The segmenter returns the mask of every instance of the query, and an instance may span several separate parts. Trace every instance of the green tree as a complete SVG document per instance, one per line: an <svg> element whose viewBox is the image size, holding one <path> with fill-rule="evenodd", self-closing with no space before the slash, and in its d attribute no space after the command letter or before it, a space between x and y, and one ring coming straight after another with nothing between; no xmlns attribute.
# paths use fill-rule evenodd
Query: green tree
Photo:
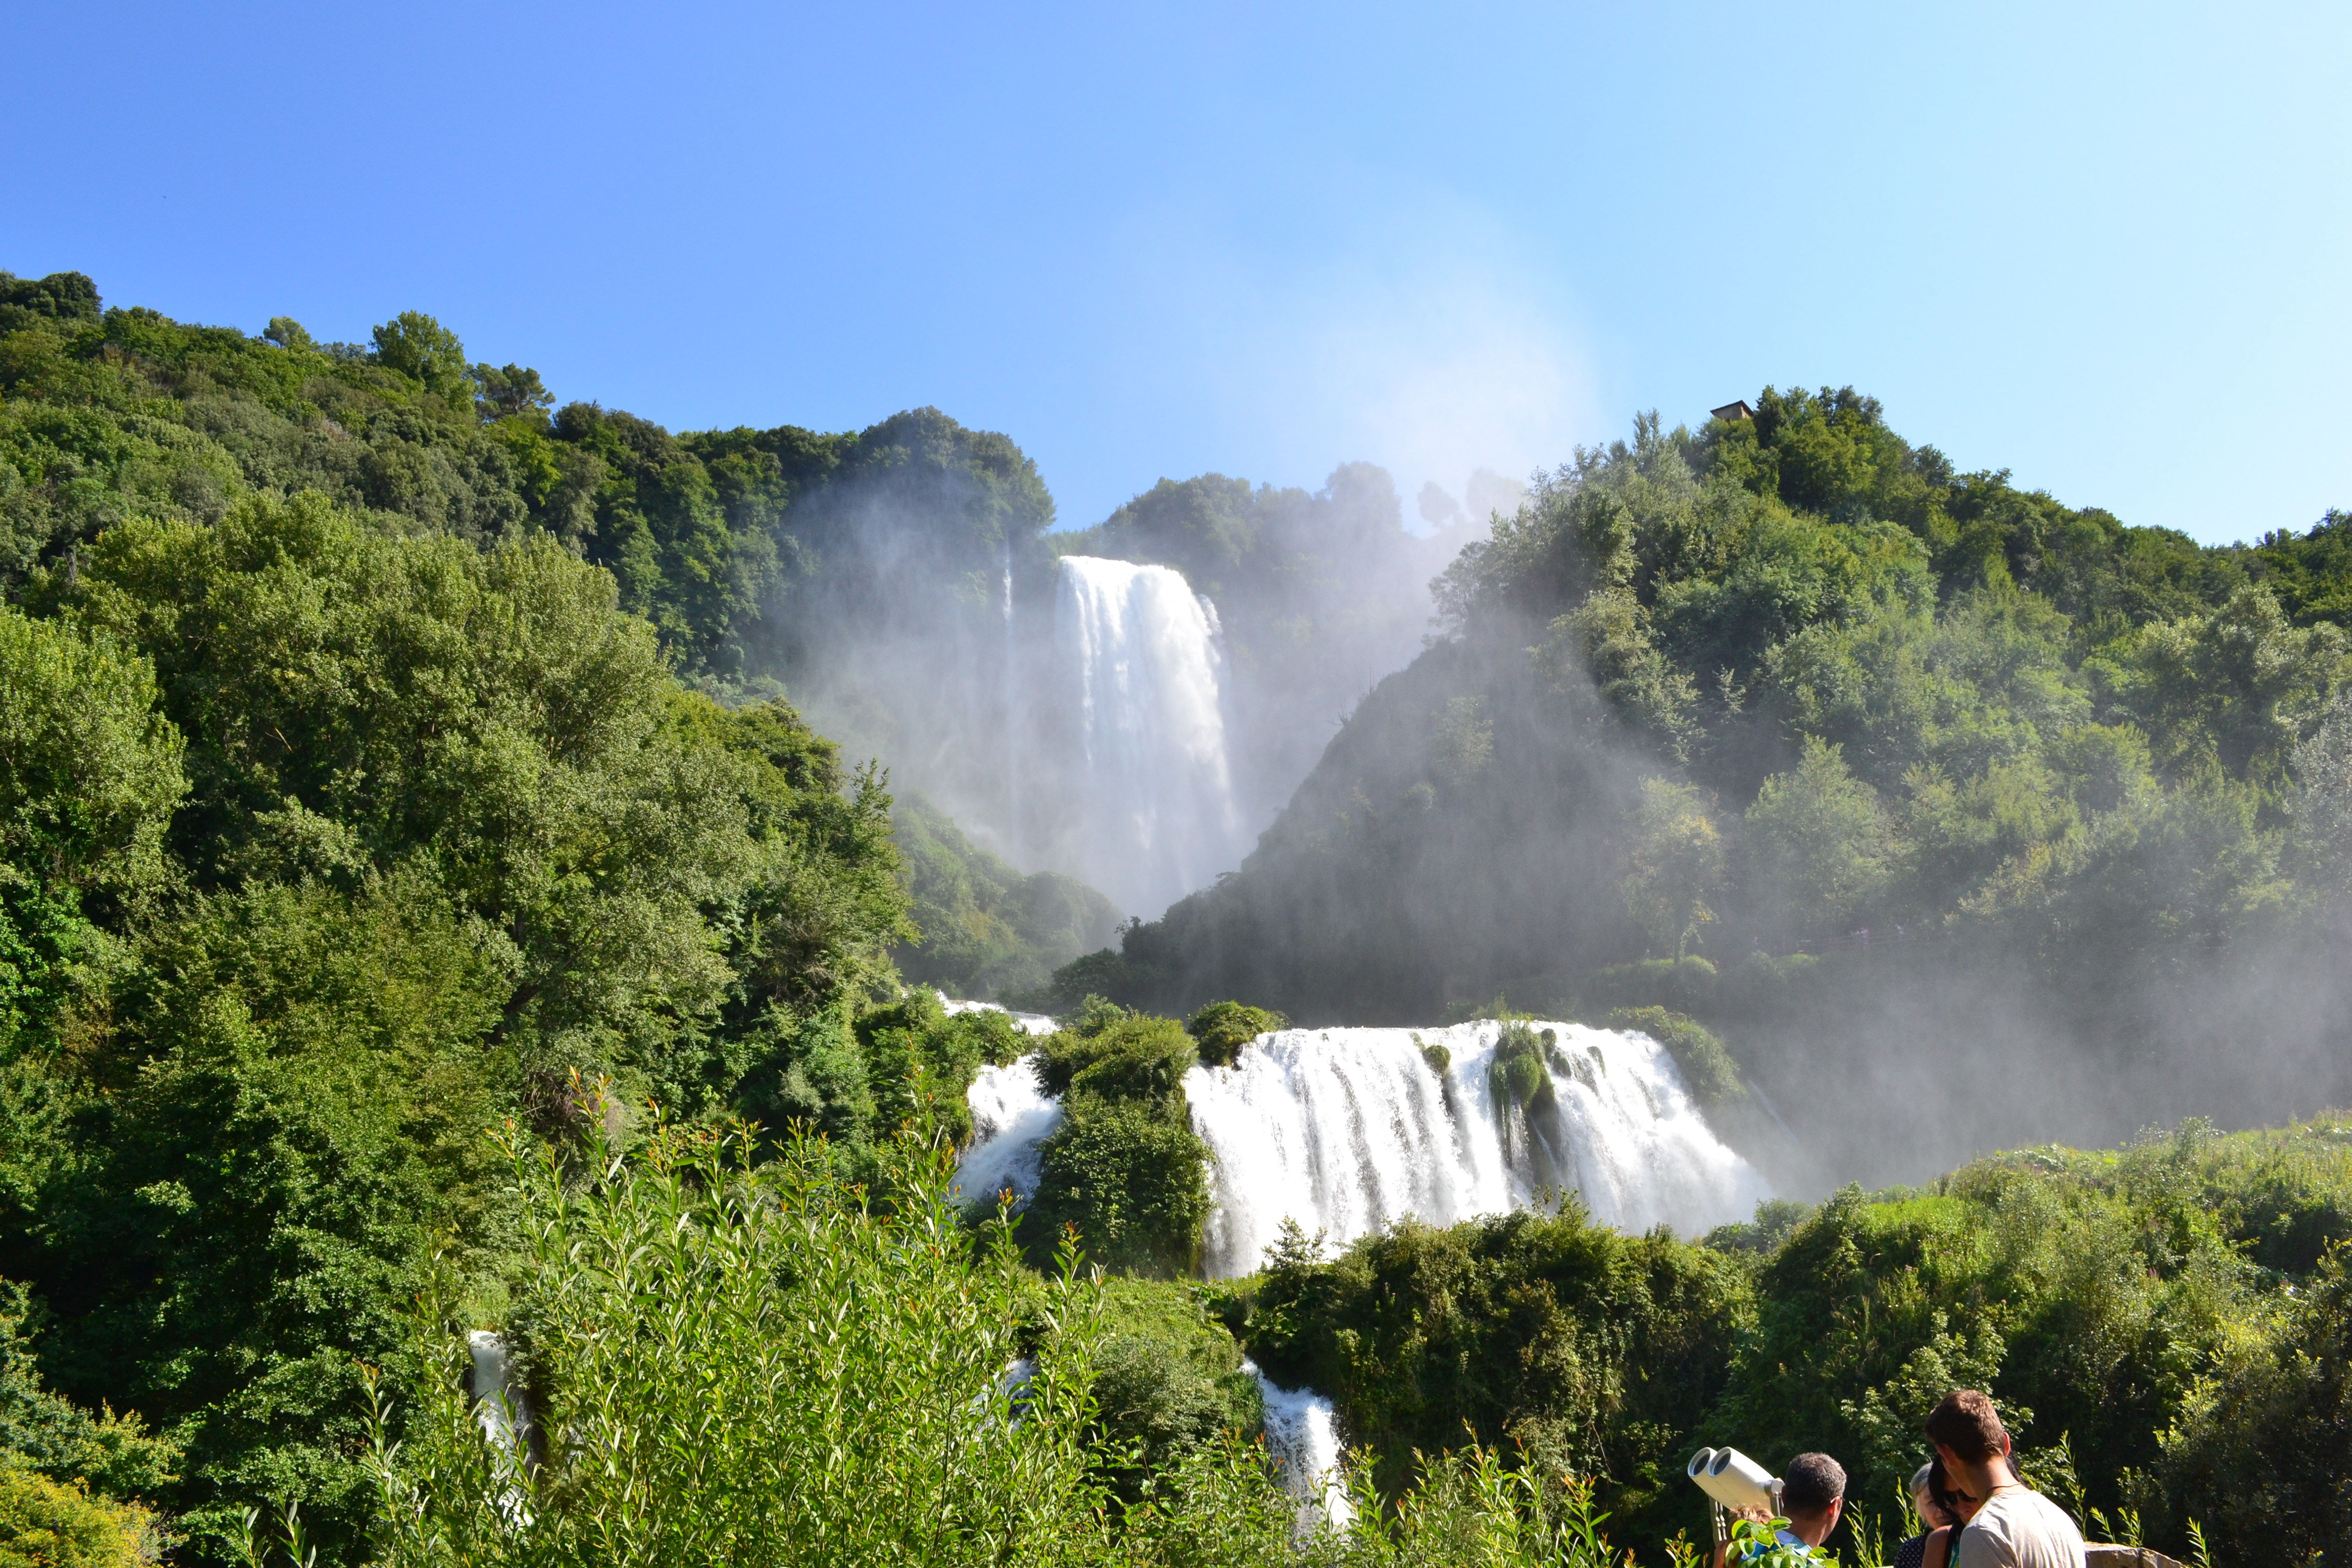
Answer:
<svg viewBox="0 0 2352 1568"><path fill-rule="evenodd" d="M507 1030L524 1026L551 1051L544 1070L656 1062L671 1046L688 1047L723 998L730 975L704 921L705 909L743 889L760 855L747 830L747 763L725 745L717 708L677 690L645 624L617 612L611 579L544 539L483 553L449 538L394 538L366 531L315 497L246 502L214 529L134 522L108 533L69 599L73 616L146 650L157 660L165 711L190 739L191 795L174 833L200 883L216 884L254 873L342 878L424 859L464 911L486 923L515 976Z"/></svg>
<svg viewBox="0 0 2352 1568"><path fill-rule="evenodd" d="M2262 1333L2238 1347L2197 1387L2163 1435L2163 1477L2173 1495L2173 1534L2193 1519L2236 1560L2324 1559L2352 1527L2352 1503L2343 1486L2347 1423L2352 1421L2352 1289L2340 1248L2325 1259L2308 1288Z"/></svg>
<svg viewBox="0 0 2352 1568"><path fill-rule="evenodd" d="M185 789L180 733L158 713L152 666L107 637L89 637L0 605L0 1059L15 1062L24 1030L46 1037L106 939L88 915L119 913L165 880L164 834Z"/></svg>
<svg viewBox="0 0 2352 1568"><path fill-rule="evenodd" d="M1185 1023L1186 1031L1195 1040L1202 1063L1212 1066L1230 1066L1242 1047L1265 1034L1287 1028L1288 1021L1282 1014L1225 1000L1203 1007Z"/></svg>
<svg viewBox="0 0 2352 1568"><path fill-rule="evenodd" d="M1874 790L1852 775L1838 747L1807 736L1798 768L1766 779L1746 816L1749 873L1764 896L1786 910L1794 931L1817 933L1832 931L1878 893L1888 873L1889 832Z"/></svg>
<svg viewBox="0 0 2352 1568"><path fill-rule="evenodd" d="M2216 763L2232 776L2253 775L2272 783L2282 773L2295 741L2347 677L2348 652L2342 629L2329 623L2301 629L2290 623L2272 595L2262 586L2248 586L2209 615L2158 623L2144 629L2126 646L2120 660L2119 696L2158 746L2158 760L2177 774Z"/></svg>
<svg viewBox="0 0 2352 1568"><path fill-rule="evenodd" d="M457 335L428 315L410 310L373 329L372 333L378 363L422 384L426 390L453 401L468 394L473 384L472 373Z"/></svg>
<svg viewBox="0 0 2352 1568"><path fill-rule="evenodd" d="M1704 926L1716 919L1708 901L1718 894L1725 883L1725 853L1722 840L1696 788L1659 778L1643 779L1632 819L1620 890L1627 908L1657 949L1669 947L1679 963Z"/></svg>
<svg viewBox="0 0 2352 1568"><path fill-rule="evenodd" d="M509 363L500 368L483 363L472 366L470 376L480 389L479 403L486 417L496 419L535 416L542 420L553 401L536 369Z"/></svg>
<svg viewBox="0 0 2352 1568"><path fill-rule="evenodd" d="M126 891L152 886L163 875L163 834L187 786L182 769L183 738L157 710L157 689L152 665L108 636L82 636L70 627L30 619L0 605L0 858L68 888Z"/></svg>
<svg viewBox="0 0 2352 1568"><path fill-rule="evenodd" d="M32 1471L0 1466L0 1568L136 1568L152 1560L155 1523L144 1510L112 1503Z"/></svg>
<svg viewBox="0 0 2352 1568"><path fill-rule="evenodd" d="M1062 1096L1063 1122L1041 1146L1041 1181L1023 1222L1033 1255L1046 1257L1066 1227L1074 1227L1091 1254L1112 1267L1163 1277L1189 1272L1195 1267L1210 1202L1206 1148L1191 1127L1183 1079L1198 1059L1196 1042L1173 1020L1134 1015L1099 1005L1076 1032L1055 1035L1041 1052L1040 1077L1045 1090Z"/></svg>

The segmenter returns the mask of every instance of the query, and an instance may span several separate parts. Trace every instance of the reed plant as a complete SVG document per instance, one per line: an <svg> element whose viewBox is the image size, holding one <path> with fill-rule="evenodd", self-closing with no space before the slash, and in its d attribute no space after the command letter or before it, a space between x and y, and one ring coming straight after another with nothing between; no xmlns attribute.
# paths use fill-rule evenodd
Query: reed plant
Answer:
<svg viewBox="0 0 2352 1568"><path fill-rule="evenodd" d="M950 1203L947 1152L904 1140L883 1154L881 1193L844 1183L820 1141L794 1138L767 1161L751 1129L719 1133L663 1127L632 1154L596 1144L584 1181L510 1133L508 1151L520 1188L532 1286L523 1325L532 1418L486 1431L467 1394L468 1356L445 1293L418 1314L430 1375L398 1445L380 1415L373 1467L380 1491L379 1557L398 1568L542 1568L640 1563L1058 1563L1083 1561L1105 1500L1088 1465L1093 1413L1086 1368L1095 1294L1070 1249L1040 1292L1001 1223L975 1240ZM1055 1322L1025 1382L1011 1379L1025 1310Z"/></svg>
<svg viewBox="0 0 2352 1568"><path fill-rule="evenodd" d="M387 1568L653 1568L681 1564L955 1565L1367 1568L1611 1568L1591 1491L1475 1445L1423 1461L1401 1498L1381 1496L1368 1452L1351 1453L1333 1485L1331 1518L1287 1491L1258 1436L1234 1429L1153 1468L1138 1443L1115 1440L1095 1406L1093 1362L1103 1330L1103 1284L1068 1236L1048 1274L1029 1271L1003 1216L976 1231L960 1219L947 1150L908 1136L883 1150L874 1187L848 1183L820 1139L656 1125L633 1152L596 1141L576 1165L508 1132L530 1268L522 1304L507 1328L518 1384L504 1407L486 1411L468 1388L472 1368L455 1270L439 1270L415 1313L423 1380L403 1411L378 1379L370 1469L377 1493L373 1555ZM306 1559L299 1517L288 1510L278 1546L251 1548L257 1565Z"/></svg>

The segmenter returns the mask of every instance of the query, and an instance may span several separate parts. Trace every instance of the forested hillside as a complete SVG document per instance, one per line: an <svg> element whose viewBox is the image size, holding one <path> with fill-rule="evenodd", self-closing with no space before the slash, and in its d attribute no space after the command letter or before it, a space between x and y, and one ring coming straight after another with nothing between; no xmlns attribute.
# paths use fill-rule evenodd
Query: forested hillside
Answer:
<svg viewBox="0 0 2352 1568"><path fill-rule="evenodd" d="M730 700L836 687L866 744L922 756L887 709L860 699L859 671L839 668L847 631L950 633L970 606L969 578L1019 555L1032 574L1049 569L1052 502L1030 461L1005 437L965 429L934 409L912 410L859 434L739 429L676 436L643 419L584 401L556 407L534 369L468 363L457 334L415 311L384 323L368 344L316 343L299 323L279 318L261 335L182 324L142 308L104 310L89 279L66 273L37 281L0 277L0 591L14 599L60 575L70 580L100 531L131 516L211 525L243 499L316 492L368 526L396 534L441 534L483 548L545 537L612 574L618 608L651 622L667 665L689 684ZM917 879L916 910L961 952L969 945L975 908L931 890L992 873L978 862ZM1071 956L1070 941L1101 938L1097 917L1079 937L1015 938L995 962L1014 984ZM940 979L982 973L968 960L943 956L925 969ZM940 865L941 836L916 826L921 865Z"/></svg>
<svg viewBox="0 0 2352 1568"><path fill-rule="evenodd" d="M454 337L420 316L388 322L371 349L314 344L285 321L264 341L99 305L86 279L5 280L0 317L0 506L7 552L0 643L0 1276L30 1293L10 1317L11 1421L65 1432L34 1449L40 1469L168 1510L192 1560L217 1560L247 1503L299 1499L332 1552L356 1539L362 1364L404 1366L401 1307L439 1247L492 1313L513 1268L505 1177L484 1134L503 1121L563 1146L603 1083L614 1106L821 1126L853 1176L879 1136L916 1112L962 1127L961 1087L976 1062L1010 1047L1001 1019L947 1020L921 992L901 1005L892 955L917 936L885 787L746 675L764 603L824 573L824 531L782 528L792 500L860 463L971 496L998 457L1036 508L1044 494L1010 445L918 413L867 438L786 432L700 442L582 404L551 419L531 372L466 365ZM1079 889L1031 921L1070 951L1106 921ZM94 1427L55 1397L125 1418Z"/></svg>
<svg viewBox="0 0 2352 1568"><path fill-rule="evenodd" d="M653 622L685 675L726 683L791 666L796 649L778 644L809 605L878 600L924 581L888 581L856 514L919 501L929 577L995 570L1007 545L1034 551L1054 510L1033 466L1005 437L966 430L933 409L914 410L858 434L743 429L681 435L587 401L554 405L536 370L468 363L459 337L428 316L407 311L375 330L372 344L316 343L299 323L278 317L263 335L178 323L147 309L106 310L88 278L66 273L44 280L0 279L0 574L9 584L65 565L108 525L131 514L212 522L243 495L310 490L398 531L440 532L481 545L542 532L614 574L622 608Z"/></svg>
<svg viewBox="0 0 2352 1568"><path fill-rule="evenodd" d="M1705 1239L1623 1236L1567 1211L1375 1235L1330 1258L1297 1235L1251 1278L1194 1281L1211 1187L1182 1084L1279 1020L1218 996L1360 1021L1549 1000L1658 1030L1708 1106L1767 1088L1806 1152L1911 1169L1972 1141L2011 1100L2081 1129L2176 1102L2247 1119L2341 1092L2340 910L2352 832L2342 520L2217 551L1949 470L1848 394L1765 395L1755 417L1584 455L1444 571L1444 636L1359 708L1245 869L1045 985L1066 1027L1040 1043L992 1012L948 1017L927 984L1018 991L1118 916L1084 886L1004 865L930 801L894 797L866 742L940 767L961 742L924 727L984 684L957 685L1071 544L1178 564L1220 596L1258 724L1300 723L1402 626L1349 603L1413 556L1386 475L1349 467L1314 497L1212 478L1158 487L1082 540L1047 537L1053 502L1013 443L921 409L857 433L685 433L548 394L528 367L469 364L454 333L412 312L357 346L179 324L64 274L0 286L0 1547L57 1563L247 1563L249 1508L328 1562L1609 1563L1592 1513L1647 1558L1696 1517L1666 1470L1688 1443L1838 1447L1883 1509L1925 1398L1973 1377L2010 1405L2047 1484L2179 1545L2192 1518L2233 1531L2218 1559L2283 1516L2317 1545L2341 1538L2347 1139L2340 1116L2222 1138L2195 1122L2107 1155L2045 1149L1978 1163L1921 1188L1776 1205ZM1362 1455L1352 1530L1304 1541L1262 1457L1242 1352L1329 1392ZM1000 1230L944 1184L977 1069L1032 1051L1062 1106L1030 1206ZM467 1330L498 1327L562 1445L495 1455L465 1394ZM1324 662L1286 694L1286 637ZM857 737L847 749L797 705L808 692Z"/></svg>
<svg viewBox="0 0 2352 1568"><path fill-rule="evenodd" d="M2340 563L2352 521L2333 511L2306 532L2217 549L2017 489L2003 474L1957 474L1938 453L1896 437L1874 401L1849 392L1766 392L1752 416L1672 431L1645 417L1631 442L1580 455L1448 567L1439 585L1446 636L1361 705L1243 870L1072 971L1063 984L1171 1008L1238 994L1310 1019L1413 1022L1507 995L1549 1011L1657 1002L1708 1018L1779 1100L1807 1107L1823 1073L1882 1108L1946 1093L1953 1106L1919 1144L1906 1132L1877 1170L1919 1172L1991 1142L2209 1110L2278 1116L2345 1093L2339 1006L2351 733ZM1930 1066L1938 1054L2013 1063L2038 1100L2004 1117ZM1800 1131L1844 1148L1860 1131L1799 1116Z"/></svg>

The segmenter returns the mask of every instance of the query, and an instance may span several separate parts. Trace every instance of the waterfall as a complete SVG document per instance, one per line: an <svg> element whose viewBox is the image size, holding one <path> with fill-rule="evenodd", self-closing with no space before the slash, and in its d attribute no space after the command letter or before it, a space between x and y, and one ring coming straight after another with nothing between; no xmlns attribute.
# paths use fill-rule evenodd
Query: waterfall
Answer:
<svg viewBox="0 0 2352 1568"><path fill-rule="evenodd" d="M1242 1368L1255 1378L1262 1397L1267 1450L1276 1463L1284 1487L1299 1503L1297 1524L1299 1534L1309 1533L1322 1521L1343 1530L1354 1517L1340 1472L1341 1450L1331 1400L1310 1390L1286 1390L1268 1380L1254 1363L1244 1359Z"/></svg>
<svg viewBox="0 0 2352 1568"><path fill-rule="evenodd" d="M1556 1023L1533 1026L1553 1037L1545 1050L1553 1095L1527 1112L1501 1111L1487 1085L1501 1026L1486 1021L1426 1030L1358 1028L1281 1031L1254 1040L1228 1068L1195 1068L1185 1080L1194 1128L1213 1152L1214 1202L1203 1241L1207 1273L1224 1278L1255 1269L1287 1217L1339 1247L1408 1215L1441 1226L1532 1204L1549 1185L1578 1192L1595 1218L1633 1233L1664 1223L1688 1236L1747 1215L1771 1192L1761 1176L1709 1130L1664 1048L1647 1037Z"/></svg>
<svg viewBox="0 0 2352 1568"><path fill-rule="evenodd" d="M490 1452L492 1470L502 1483L498 1506L512 1527L528 1523L530 1512L523 1483L525 1469L535 1466L531 1414L524 1392L510 1385L511 1356L504 1337L495 1331L472 1330L467 1335L470 1362L470 1390L476 1401L476 1418Z"/></svg>
<svg viewBox="0 0 2352 1568"><path fill-rule="evenodd" d="M520 1391L509 1385L510 1354L502 1336L494 1331L476 1330L467 1333L471 1366L470 1389L477 1402L476 1417L494 1453L512 1457L518 1432L528 1432L530 1422L529 1408Z"/></svg>
<svg viewBox="0 0 2352 1568"><path fill-rule="evenodd" d="M1024 1200L1034 1193L1040 1175L1039 1144L1059 1125L1063 1113L1059 1101L1044 1094L1033 1058L1025 1058L1007 1066L982 1066L966 1095L974 1125L974 1135L959 1162L956 1184L965 1203L991 1202L1008 1186Z"/></svg>
<svg viewBox="0 0 2352 1568"><path fill-rule="evenodd" d="M1025 864L1029 858L1024 828L1024 773L1027 760L1023 733L1020 637L1016 615L1012 542L1008 536L1002 545L1000 608L1002 623L1001 728L997 738L1003 772L1003 793L1001 807L1005 847L1013 859Z"/></svg>
<svg viewBox="0 0 2352 1568"><path fill-rule="evenodd" d="M996 1003L949 998L943 991L936 992L947 1015L950 1016L982 1011L1007 1013L1016 1026L1024 1033L1034 1037L1053 1034L1058 1026L1050 1016L1012 1011Z"/></svg>
<svg viewBox="0 0 2352 1568"><path fill-rule="evenodd" d="M1237 863L1242 844L1227 754L1213 610L1170 567L1067 555L1060 560L1054 631L1055 659L1075 696L1075 763L1066 802L1076 874L1128 910L1158 910Z"/></svg>
<svg viewBox="0 0 2352 1568"><path fill-rule="evenodd" d="M1488 1086L1501 1026L1483 1021L1433 1029L1370 1028L1293 1029L1258 1037L1227 1068L1193 1068L1184 1080L1193 1127L1212 1153L1213 1205L1203 1235L1203 1271L1217 1279L1254 1270L1288 1217L1337 1248L1408 1215L1441 1226L1532 1205L1554 1188L1577 1193L1595 1219L1632 1233L1664 1224L1688 1237L1749 1215L1771 1189L1751 1164L1714 1136L1663 1047L1648 1037L1561 1023L1538 1024L1552 1090L1526 1110L1499 1106ZM965 1194L1034 1190L1038 1144L1061 1116L1025 1061L982 1070L968 1096L978 1131L960 1170Z"/></svg>

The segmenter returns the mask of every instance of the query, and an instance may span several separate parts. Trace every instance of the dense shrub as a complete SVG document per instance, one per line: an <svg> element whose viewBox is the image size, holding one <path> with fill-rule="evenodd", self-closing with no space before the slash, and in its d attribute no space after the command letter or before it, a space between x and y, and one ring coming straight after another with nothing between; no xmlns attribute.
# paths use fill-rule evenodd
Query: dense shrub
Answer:
<svg viewBox="0 0 2352 1568"><path fill-rule="evenodd" d="M1526 1213L1442 1229L1408 1222L1323 1262L1295 1235L1277 1249L1251 1302L1244 1336L1253 1354L1279 1383L1311 1385L1335 1399L1349 1439L1369 1448L1383 1487L1401 1488L1413 1472L1414 1455L1459 1447L1470 1433L1487 1444L1518 1443L1543 1464L1591 1479L1622 1531L1651 1538L1704 1521L1680 1470L1688 1450L1705 1441L1704 1417L1723 1389L1734 1344L1749 1310L1748 1274L1734 1259L1658 1235L1631 1238L1595 1224L1575 1205L1555 1216Z"/></svg>
<svg viewBox="0 0 2352 1568"><path fill-rule="evenodd" d="M1033 1255L1052 1246L1066 1226L1073 1229L1091 1254L1110 1267L1161 1277L1187 1273L1195 1266L1210 1203L1205 1146L1181 1118L1146 1101L1105 1099L1080 1089L1066 1097L1064 1121L1041 1147L1041 1178L1023 1224Z"/></svg>
<svg viewBox="0 0 2352 1568"><path fill-rule="evenodd" d="M1096 1421L1096 1392L1150 1382L1093 1365L1108 1330L1174 1345L1200 1328L1166 1332L1169 1300L1119 1291L1108 1307L1068 1256L1043 1290L1051 1322L1025 1384L1005 1377L1038 1291L1002 1232L983 1250L957 1220L943 1160L910 1142L888 1153L889 1205L840 1182L831 1155L803 1142L757 1164L758 1140L661 1131L631 1157L595 1148L583 1182L514 1146L533 1275L517 1325L530 1347L539 1444L528 1429L489 1440L465 1390L470 1364L446 1279L418 1304L417 1405L402 1445L380 1426L370 1465L379 1490L378 1559L391 1568L638 1568L676 1563L992 1565L1160 1568L1609 1568L1615 1556L1596 1531L1588 1493L1510 1472L1486 1448L1431 1459L1391 1513L1360 1471L1349 1478L1357 1507L1346 1528L1307 1533L1259 1450L1232 1436L1171 1443L1175 1463L1150 1476L1125 1506L1106 1483L1134 1454Z"/></svg>
<svg viewBox="0 0 2352 1568"><path fill-rule="evenodd" d="M1195 1043L1174 1020L1138 1015L1111 1018L1050 1037L1040 1051L1040 1077L1048 1092L1087 1094L1105 1099L1142 1100L1162 1108L1181 1104L1183 1077L1197 1061Z"/></svg>
<svg viewBox="0 0 2352 1568"><path fill-rule="evenodd" d="M2352 1537L2352 1274L2341 1249L2326 1258L2306 1288L2251 1342L2231 1347L2216 1373L2194 1391L2163 1437L2162 1486L2151 1500L2168 1508L2172 1534L2199 1519L2224 1561L2305 1563L2332 1559Z"/></svg>
<svg viewBox="0 0 2352 1568"><path fill-rule="evenodd" d="M758 1140L661 1130L631 1159L593 1147L586 1188L576 1189L559 1163L512 1142L532 1271L520 1315L541 1430L559 1435L535 1464L527 1441L493 1452L462 1393L470 1366L447 1289L417 1321L427 1378L404 1450L377 1453L382 1556L399 1565L574 1563L1068 1561L1067 1521L1091 1511L1085 1391L1087 1303L1066 1273L1053 1289L1069 1332L1043 1348L1016 1418L1004 1374L1015 1353L1025 1280L1005 1237L982 1258L949 1201L942 1158L909 1142L886 1154L887 1210L841 1179L822 1143L794 1142L772 1164L755 1163Z"/></svg>
<svg viewBox="0 0 2352 1568"><path fill-rule="evenodd" d="M143 1510L94 1498L85 1490L15 1466L0 1464L0 1568L134 1568L152 1559L148 1551L153 1523Z"/></svg>
<svg viewBox="0 0 2352 1568"><path fill-rule="evenodd" d="M1698 1494L1677 1473L1692 1448L1731 1443L1776 1468L1799 1451L1827 1450L1845 1464L1857 1510L1879 1517L1927 1450L1919 1427L1928 1409L1953 1386L1988 1388L2006 1411L2027 1466L2082 1510L2120 1522L2134 1510L2154 1544L2190 1556L2189 1521L2202 1521L2219 1563L2253 1562L2263 1507L2329 1516L2328 1479L2352 1469L2352 1423L2345 1415L2345 1271L2339 1259L2284 1277L2254 1258L2280 1235L2326 1234L2352 1215L2352 1137L2336 1115L2279 1131L2216 1136L2196 1122L2112 1152L2038 1150L1977 1162L1919 1191L1843 1192L1813 1210L1779 1200L1695 1247L1663 1234L1624 1237L1570 1211L1553 1218L1527 1213L1441 1229L1407 1222L1327 1260L1294 1226L1260 1277L1231 1288L1229 1318L1269 1375L1326 1390L1388 1487L1411 1475L1414 1452L1457 1441L1465 1431L1525 1447L1520 1464L1589 1476L1622 1531L1646 1540L1701 1524Z"/></svg>
<svg viewBox="0 0 2352 1568"><path fill-rule="evenodd" d="M1859 1496L1882 1498L1927 1454L1918 1424L1941 1393L1957 1384L1986 1387L2004 1405L2030 1468L2063 1448L2089 1509L2139 1508L2158 1546L2189 1554L2188 1520L2219 1517L2213 1499L2225 1486L2294 1488L2275 1452L2231 1447L2266 1420L2292 1425L2294 1373L2281 1381L2260 1369L2325 1363L2333 1342L2316 1316L2279 1317L2279 1276L2250 1259L2283 1208L2324 1229L2352 1209L2352 1143L2336 1115L2282 1131L2216 1136L2198 1122L2112 1152L2038 1150L1977 1162L1917 1192L1841 1193L1790 1231L1756 1273L1757 1321L1742 1339L1713 1430L1770 1465L1809 1447L1839 1455ZM2322 1415L2305 1428L2326 1466L2352 1460L2344 1428ZM2250 1562L2250 1538L2212 1531L2217 1562ZM2205 1489L2159 1481L2179 1444L2182 1476L2206 1475ZM2186 1412L2198 1412L2196 1437L2165 1437ZM2292 1345L2308 1341L2315 1363L2297 1363Z"/></svg>
<svg viewBox="0 0 2352 1568"><path fill-rule="evenodd" d="M1088 998L1076 1027L1055 1034L1038 1050L1039 1076L1046 1090L1063 1097L1063 1123L1041 1146L1041 1182L1023 1221L1023 1235L1034 1259L1049 1255L1064 1227L1074 1226L1091 1254L1112 1266L1164 1277L1192 1270L1210 1203L1206 1147L1192 1130L1183 1078L1198 1061L1195 1044L1181 1025Z"/></svg>
<svg viewBox="0 0 2352 1568"><path fill-rule="evenodd" d="M1216 1445L1228 1432L1250 1440L1258 1435L1264 1414L1255 1381L1242 1370L1243 1354L1231 1334L1203 1309L1201 1286L1128 1278L1106 1280L1093 1359L1097 1421L1106 1442L1140 1461L1132 1468L1121 1467L1115 1478L1123 1497L1138 1498L1152 1475L1172 1469L1195 1451Z"/></svg>

